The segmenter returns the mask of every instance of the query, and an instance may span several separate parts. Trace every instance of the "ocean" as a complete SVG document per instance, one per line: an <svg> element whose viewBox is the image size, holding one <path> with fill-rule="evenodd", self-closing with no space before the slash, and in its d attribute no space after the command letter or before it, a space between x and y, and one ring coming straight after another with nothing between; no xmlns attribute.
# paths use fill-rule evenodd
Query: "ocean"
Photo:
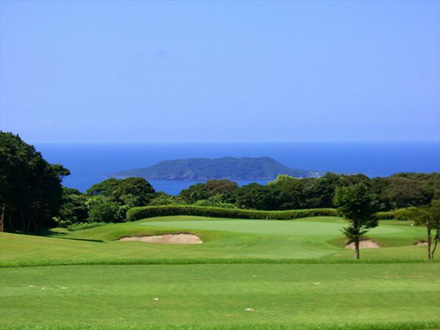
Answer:
<svg viewBox="0 0 440 330"><path fill-rule="evenodd" d="M84 192L92 185L108 178L110 174L119 171L150 166L160 161L187 158L215 158L228 156L235 157L271 157L283 164L292 168L350 174L363 173L370 177L387 176L401 172L440 172L440 142L390 142L384 143L356 142L301 143L163 143L97 144L35 144L36 149L42 153L43 157L51 163L61 164L71 171L71 175L62 181L65 186L78 189ZM149 180L156 191L163 191L169 194L176 195L182 190L198 182L192 181ZM253 182L266 184L268 180L254 180ZM249 181L238 181L240 186L251 182Z"/></svg>

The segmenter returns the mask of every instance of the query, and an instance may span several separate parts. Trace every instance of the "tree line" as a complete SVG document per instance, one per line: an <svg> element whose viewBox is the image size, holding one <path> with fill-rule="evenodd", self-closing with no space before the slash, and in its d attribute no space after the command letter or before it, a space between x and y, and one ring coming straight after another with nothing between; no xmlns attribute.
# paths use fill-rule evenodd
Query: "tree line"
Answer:
<svg viewBox="0 0 440 330"><path fill-rule="evenodd" d="M335 192L338 187L344 187L362 183L366 185L368 193L373 195L379 211L385 211L402 208L415 207L428 204L434 199L440 199L440 173L425 174L417 173L401 173L388 177L371 179L362 174L352 175L345 175L329 173L320 178L312 178L300 179L291 177L287 175L280 175L273 181L265 185L254 183L239 188L236 183L225 180L214 180L194 185L181 192L177 198L181 202L191 204L196 203L215 206L220 203L226 203L231 207L248 208L264 210L279 210L335 207L334 200Z"/></svg>
<svg viewBox="0 0 440 330"><path fill-rule="evenodd" d="M59 219L60 223L65 222L97 221L118 222L125 220L125 214L128 209L135 206L160 205L189 205L264 210L279 210L325 208L332 208L336 207L334 200L336 190L340 187L352 186L361 183L366 186L366 194L371 195L377 211L387 211L401 208L416 207L430 204L432 200L440 198L440 173L427 174L403 173L384 178L369 179L366 175L342 175L329 173L320 178L297 179L286 175L280 175L273 181L265 185L253 183L240 187L234 182L226 180L213 180L193 185L174 196L161 192L156 192L149 182L141 178L131 178L120 180L112 178L92 186L86 193L82 193L75 189L63 188L63 201Z"/></svg>

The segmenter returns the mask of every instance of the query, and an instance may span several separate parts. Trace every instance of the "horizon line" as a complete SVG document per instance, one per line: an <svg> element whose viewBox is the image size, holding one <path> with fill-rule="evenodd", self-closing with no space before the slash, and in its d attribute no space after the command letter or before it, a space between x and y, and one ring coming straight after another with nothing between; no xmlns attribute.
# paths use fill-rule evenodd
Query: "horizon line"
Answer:
<svg viewBox="0 0 440 330"><path fill-rule="evenodd" d="M83 141L78 142L72 141L65 141L49 142L45 141L31 142L31 144L206 144L262 144L292 144L299 143L297 144L308 143L312 144L315 143L384 143L440 143L440 140L329 140L312 140L290 141L243 141L237 140L239 141L156 141L152 142L148 141L143 142L135 141L87 141L89 142Z"/></svg>

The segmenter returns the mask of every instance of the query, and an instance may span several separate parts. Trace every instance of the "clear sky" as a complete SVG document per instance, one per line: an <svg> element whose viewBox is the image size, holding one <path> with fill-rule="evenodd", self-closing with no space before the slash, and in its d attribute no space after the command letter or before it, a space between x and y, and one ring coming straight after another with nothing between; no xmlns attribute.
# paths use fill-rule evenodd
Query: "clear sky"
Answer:
<svg viewBox="0 0 440 330"><path fill-rule="evenodd" d="M1 1L0 130L18 133L29 143L52 142L150 142L271 141L440 141L440 1L306 1L255 2L247 1L152 2L142 1Z"/></svg>

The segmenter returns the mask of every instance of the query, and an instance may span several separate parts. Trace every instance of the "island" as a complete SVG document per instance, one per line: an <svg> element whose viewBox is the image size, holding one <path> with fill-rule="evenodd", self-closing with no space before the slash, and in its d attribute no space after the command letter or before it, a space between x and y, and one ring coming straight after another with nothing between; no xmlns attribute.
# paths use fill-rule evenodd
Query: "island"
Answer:
<svg viewBox="0 0 440 330"><path fill-rule="evenodd" d="M273 180L280 174L286 174L290 176L299 178L320 177L324 174L323 172L298 169L293 169L283 165L274 159L269 157L257 157L259 158L246 157L240 158L228 157L214 159L202 158L194 158L162 161L154 165L143 168L137 168L129 170L117 172L110 175L112 178L122 179L130 177L140 177L153 180L171 180L194 181L201 181L217 179L238 180Z"/></svg>

